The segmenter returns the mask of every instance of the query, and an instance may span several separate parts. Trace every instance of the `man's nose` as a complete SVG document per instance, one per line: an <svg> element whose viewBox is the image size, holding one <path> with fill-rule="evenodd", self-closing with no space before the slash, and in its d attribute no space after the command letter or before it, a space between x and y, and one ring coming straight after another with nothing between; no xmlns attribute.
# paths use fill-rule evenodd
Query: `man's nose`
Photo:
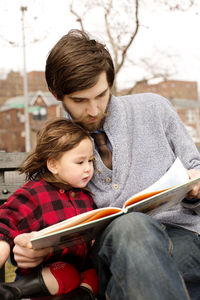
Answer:
<svg viewBox="0 0 200 300"><path fill-rule="evenodd" d="M93 117L97 116L99 111L98 110L98 106L96 101L95 100L91 100L88 104L87 111L88 115L92 116Z"/></svg>

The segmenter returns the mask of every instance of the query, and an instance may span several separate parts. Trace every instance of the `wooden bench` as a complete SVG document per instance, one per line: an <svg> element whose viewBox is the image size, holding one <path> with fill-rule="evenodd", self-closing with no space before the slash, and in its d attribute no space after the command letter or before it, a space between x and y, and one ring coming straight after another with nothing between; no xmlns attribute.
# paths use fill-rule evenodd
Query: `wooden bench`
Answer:
<svg viewBox="0 0 200 300"><path fill-rule="evenodd" d="M16 170L27 154L23 152L21 153L12 153L0 152L0 205L2 205L14 191L18 188L23 185L24 181L24 176L17 173ZM5 267L4 267L0 269L0 282L5 282Z"/></svg>
<svg viewBox="0 0 200 300"><path fill-rule="evenodd" d="M1 152L0 150L0 205L2 205L14 191L24 184L24 179L25 179L23 175L18 175L20 174L16 171L20 164L24 159L26 157L27 153L23 152L24 153L11 153ZM0 282L5 282L5 266L0 269ZM37 299L39 300L58 300L57 296L49 296L47 297L43 297ZM31 300L29 299L23 299L26 300Z"/></svg>

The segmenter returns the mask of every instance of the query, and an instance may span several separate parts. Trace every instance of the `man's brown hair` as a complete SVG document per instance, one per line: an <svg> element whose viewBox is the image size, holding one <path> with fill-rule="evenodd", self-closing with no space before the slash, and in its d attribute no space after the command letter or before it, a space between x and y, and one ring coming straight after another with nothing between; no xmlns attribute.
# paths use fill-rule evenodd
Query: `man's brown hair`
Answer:
<svg viewBox="0 0 200 300"><path fill-rule="evenodd" d="M47 122L45 126L41 130L38 135L37 139L37 143L35 148L27 157L22 164L19 169L20 173L26 173L26 180L34 180L42 178L47 178L50 182L54 181L50 172L47 167L47 160L51 158L58 159L62 156L63 153L72 149L75 147L83 140L90 137L89 133L84 129L80 126L65 118L59 118L52 121Z"/></svg>
<svg viewBox="0 0 200 300"><path fill-rule="evenodd" d="M108 51L104 45L90 38L87 33L79 30L71 30L59 40L49 53L46 63L46 67L45 74L48 87L51 92L56 96L58 100L62 100L63 96L71 93L93 87L97 83L100 73L105 71L107 76L107 82L111 88L114 80L114 67L112 59Z"/></svg>

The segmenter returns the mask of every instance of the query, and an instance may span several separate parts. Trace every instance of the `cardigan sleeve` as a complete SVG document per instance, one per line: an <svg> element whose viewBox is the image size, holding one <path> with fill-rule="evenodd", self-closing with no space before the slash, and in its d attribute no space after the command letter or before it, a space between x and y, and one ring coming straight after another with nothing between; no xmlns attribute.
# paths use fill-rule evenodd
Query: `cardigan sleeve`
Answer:
<svg viewBox="0 0 200 300"><path fill-rule="evenodd" d="M162 116L164 120L165 132L169 143L176 157L179 157L183 163L186 169L200 169L200 154L193 141L184 124L180 118L177 113L167 99L163 98L166 100L162 102Z"/></svg>

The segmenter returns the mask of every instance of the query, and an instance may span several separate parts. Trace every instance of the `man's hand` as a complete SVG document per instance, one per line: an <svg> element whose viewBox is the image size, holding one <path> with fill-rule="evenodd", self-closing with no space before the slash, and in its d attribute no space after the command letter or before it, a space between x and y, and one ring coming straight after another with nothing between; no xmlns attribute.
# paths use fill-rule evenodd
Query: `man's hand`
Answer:
<svg viewBox="0 0 200 300"><path fill-rule="evenodd" d="M193 188L189 194L188 193L188 198L195 198L200 199L200 182L198 182ZM187 170L188 174L190 179L192 179L196 177L199 177L200 175L200 170L192 169L191 170Z"/></svg>
<svg viewBox="0 0 200 300"><path fill-rule="evenodd" d="M25 233L17 236L14 240L15 245L13 249L14 257L15 260L18 266L18 267L25 268L32 268L38 266L44 259L47 255L53 252L53 248L52 247L36 250L32 249L32 246L30 240L32 238L37 234L33 232L29 233Z"/></svg>

